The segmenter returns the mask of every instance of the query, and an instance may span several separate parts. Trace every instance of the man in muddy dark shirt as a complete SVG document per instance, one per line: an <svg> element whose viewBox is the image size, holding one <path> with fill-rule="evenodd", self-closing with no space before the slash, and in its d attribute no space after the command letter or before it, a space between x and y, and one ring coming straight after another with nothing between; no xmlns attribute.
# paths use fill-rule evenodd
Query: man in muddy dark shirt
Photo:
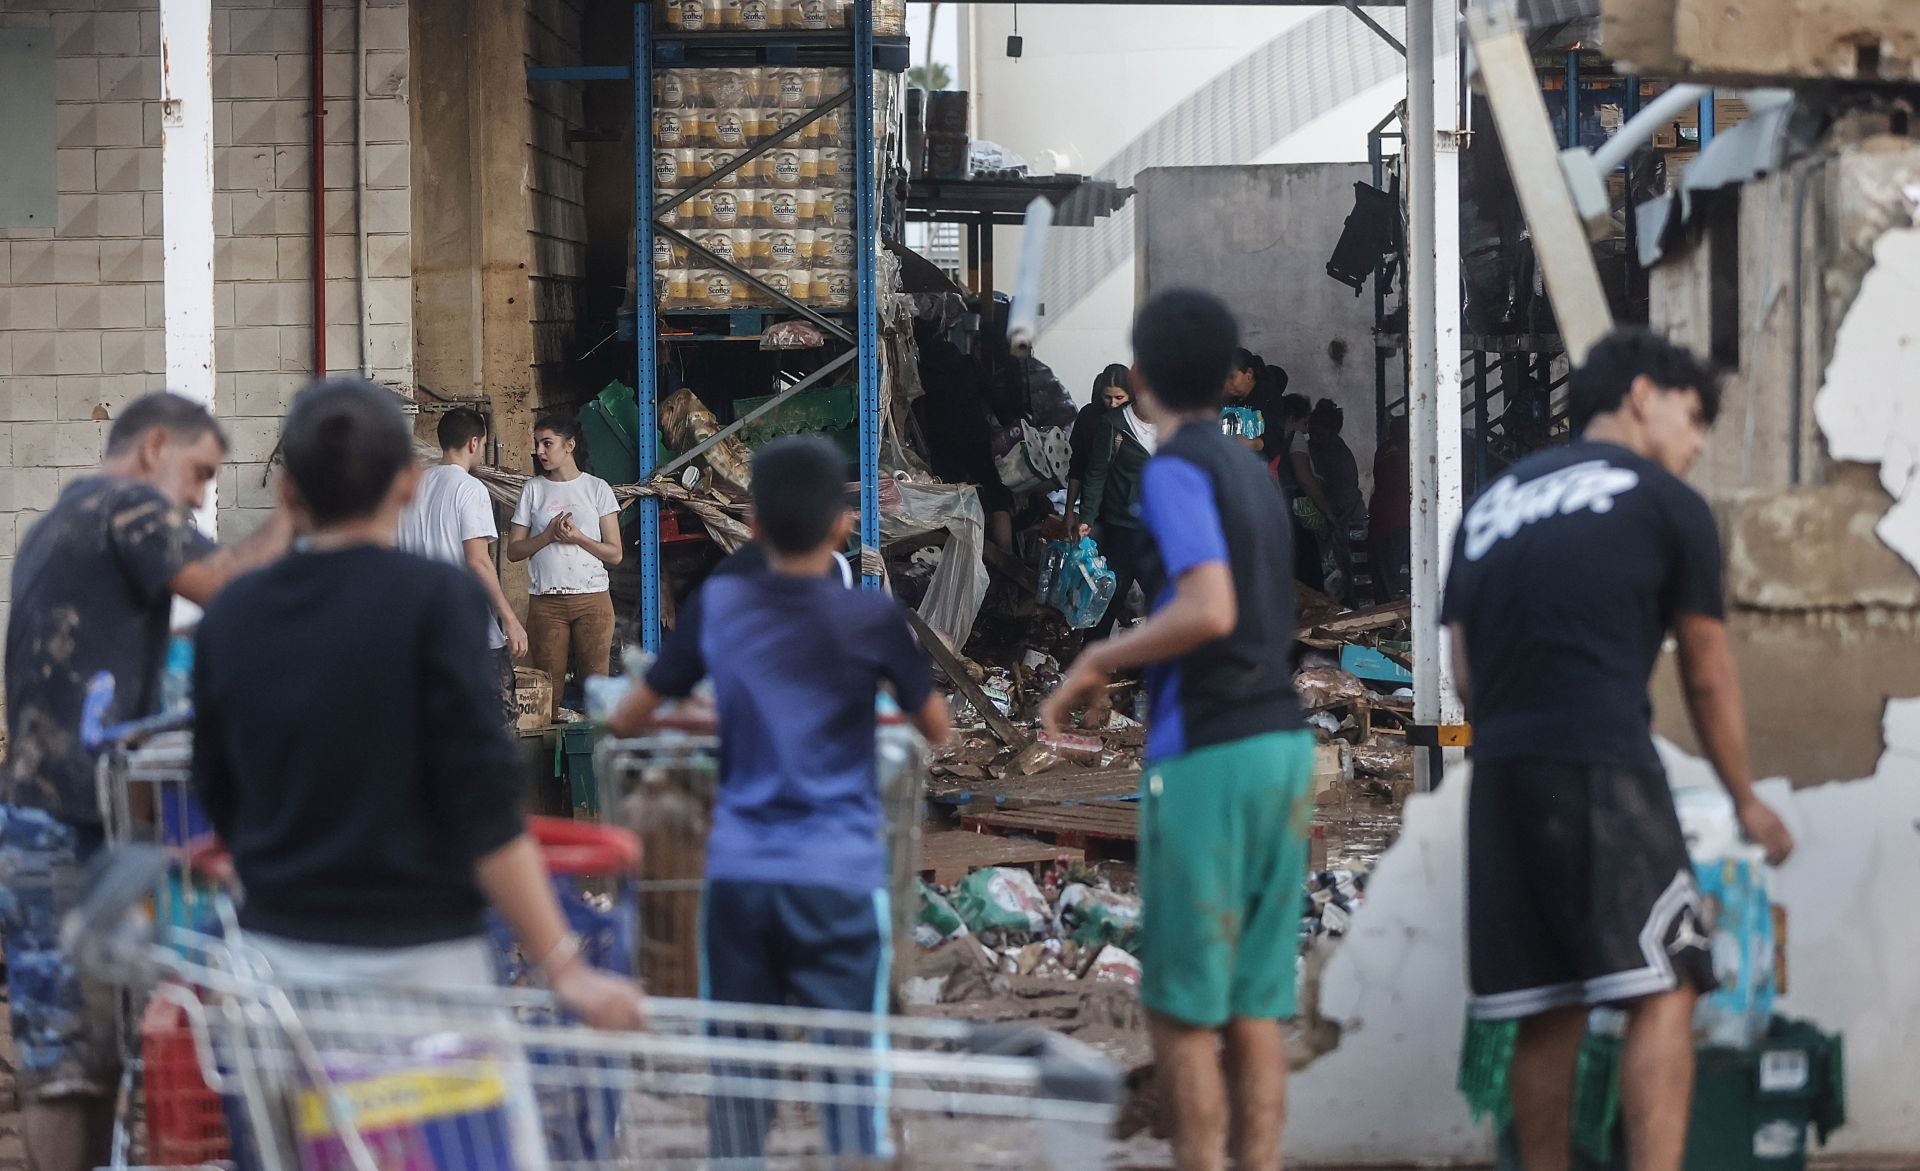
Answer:
<svg viewBox="0 0 1920 1171"><path fill-rule="evenodd" d="M110 1000L79 981L58 952L57 933L70 883L49 880L84 861L101 843L102 828L93 761L80 744L80 719L87 681L104 670L116 679L112 721L154 713L174 594L202 604L232 577L277 555L288 543L288 523L277 513L257 534L231 549L219 550L193 527L189 510L200 506L226 451L226 439L205 409L180 395L152 394L126 405L111 428L101 473L70 483L49 512L24 535L15 560L5 654L8 756L0 771L0 860L8 869L13 897L0 899L0 936L4 939L27 1155L36 1171L89 1167L106 1162L118 1062Z"/></svg>

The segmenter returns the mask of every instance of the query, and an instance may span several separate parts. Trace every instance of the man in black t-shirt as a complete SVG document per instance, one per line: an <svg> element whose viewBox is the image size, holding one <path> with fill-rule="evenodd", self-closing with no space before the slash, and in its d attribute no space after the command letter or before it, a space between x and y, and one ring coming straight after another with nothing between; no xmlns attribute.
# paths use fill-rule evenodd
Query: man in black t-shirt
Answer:
<svg viewBox="0 0 1920 1171"><path fill-rule="evenodd" d="M395 549L398 520L418 481L409 428L390 392L357 379L312 385L296 398L283 426L281 503L306 533L289 556L232 584L207 608L196 646L193 783L247 893L238 922L277 972L300 983L350 976L412 986L490 984L495 965L482 925L488 904L499 911L560 1002L592 1024L616 1028L640 1024L644 1001L638 987L588 967L554 895L519 806L525 780L517 749L501 720L487 637L491 608L470 571Z"/></svg>
<svg viewBox="0 0 1920 1171"><path fill-rule="evenodd" d="M1453 633L1455 672L1475 729L1468 837L1470 979L1475 1017L1522 1021L1509 1080L1522 1159L1532 1171L1562 1171L1568 1166L1573 1078L1589 1008L1616 1003L1629 1010L1622 1093L1631 1166L1637 1171L1678 1171L1683 1156L1693 1069L1691 1024L1696 997L1715 987L1708 930L1671 796L1651 738L1647 682L1668 632L1676 635L1689 710L1704 749L1735 804L1742 830L1777 864L1791 852L1793 840L1774 813L1753 796L1740 691L1725 628L1718 535L1706 501L1680 480L1702 449L1720 399L1713 375L1690 354L1642 330L1622 330L1597 343L1571 381L1577 442L1529 457L1493 484L1469 507L1456 540L1442 616Z"/></svg>

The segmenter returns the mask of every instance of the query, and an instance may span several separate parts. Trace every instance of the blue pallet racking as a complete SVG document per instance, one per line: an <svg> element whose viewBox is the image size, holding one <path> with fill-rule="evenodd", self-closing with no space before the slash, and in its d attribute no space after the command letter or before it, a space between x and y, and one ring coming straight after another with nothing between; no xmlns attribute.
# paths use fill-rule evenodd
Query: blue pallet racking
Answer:
<svg viewBox="0 0 1920 1171"><path fill-rule="evenodd" d="M655 211L637 215L633 330L639 429L638 483L655 477L659 434L660 308L657 301L654 243L664 233L708 264L755 285L781 306L771 314L797 315L813 322L850 349L755 412L764 414L781 400L852 364L858 378L861 533L862 550L879 549L880 346L877 277L879 217L874 71L900 71L907 67L907 38L875 35L874 0L851 0L847 30L692 33L656 31L653 3L634 4L631 66L529 67L528 82L629 80L632 84L635 151L635 208ZM855 300L848 310L824 310L803 305L758 283L744 269L709 253L679 231L657 222L659 212L710 186L837 107L852 109L854 165ZM745 64L848 67L852 85L806 113L792 126L749 147L734 164L656 207L653 171L653 85L655 69L733 68ZM641 640L647 651L658 651L662 625L659 499L649 496L640 498ZM692 310L665 314L688 319L723 317L727 333L687 339L690 344L761 328L770 313L764 310ZM864 576L867 588L879 588L878 576ZM724 434L751 420L751 415L730 426Z"/></svg>

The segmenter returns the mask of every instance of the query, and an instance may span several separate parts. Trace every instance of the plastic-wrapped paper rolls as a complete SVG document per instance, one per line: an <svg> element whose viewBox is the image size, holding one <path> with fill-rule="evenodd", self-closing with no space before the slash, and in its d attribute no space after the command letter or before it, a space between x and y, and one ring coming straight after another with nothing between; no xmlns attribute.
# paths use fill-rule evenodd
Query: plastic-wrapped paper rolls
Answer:
<svg viewBox="0 0 1920 1171"><path fill-rule="evenodd" d="M717 190L712 193L710 203L710 223L714 228L730 230L743 227L744 223L739 192L730 190Z"/></svg>

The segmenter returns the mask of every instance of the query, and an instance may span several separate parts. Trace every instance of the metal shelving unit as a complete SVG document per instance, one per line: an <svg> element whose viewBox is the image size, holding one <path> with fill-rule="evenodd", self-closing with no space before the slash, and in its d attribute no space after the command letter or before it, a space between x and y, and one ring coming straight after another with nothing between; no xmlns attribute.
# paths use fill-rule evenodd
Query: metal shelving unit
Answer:
<svg viewBox="0 0 1920 1171"><path fill-rule="evenodd" d="M873 101L875 68L898 71L907 67L906 37L876 37L873 0L852 0L847 30L696 33L655 31L651 4L635 4L632 66L635 146L635 207L654 214L638 214L635 234L636 373L639 411L639 481L654 477L659 431L660 346L738 340L756 335L770 315L800 316L849 349L721 432L723 436L850 365L855 369L859 394L860 531L863 550L879 548L880 366L877 293L878 189ZM706 191L835 110L849 107L852 115L855 297L851 309L829 310L806 305L764 283L730 259L716 256L684 232L660 222L661 215ZM733 162L656 204L654 172L654 75L657 68L722 69L758 65L847 68L852 83L784 128L745 147ZM742 281L776 304L774 310L662 310L657 302L655 243L663 236L708 267ZM647 651L658 650L662 627L659 499L643 496L640 515L641 639ZM726 331L662 339L661 318L711 321L718 313L726 316ZM868 588L878 588L878 577L868 576Z"/></svg>

